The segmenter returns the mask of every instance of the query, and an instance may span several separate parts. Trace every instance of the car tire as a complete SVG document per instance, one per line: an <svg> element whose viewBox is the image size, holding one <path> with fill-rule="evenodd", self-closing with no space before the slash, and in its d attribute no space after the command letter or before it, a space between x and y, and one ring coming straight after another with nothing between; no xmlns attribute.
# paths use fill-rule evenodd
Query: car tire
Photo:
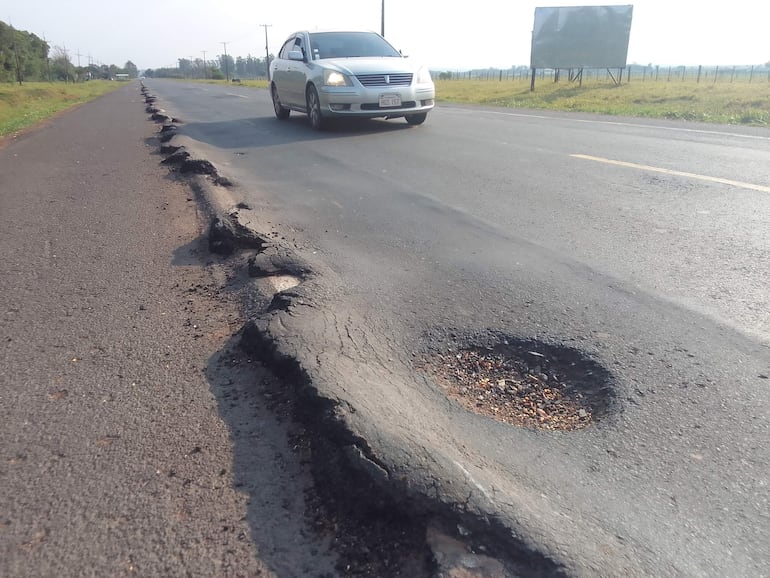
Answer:
<svg viewBox="0 0 770 578"><path fill-rule="evenodd" d="M306 95L307 107L307 113L310 124L313 129L317 131L324 130L326 123L326 119L322 116L321 111L320 99L316 88L311 84L307 89Z"/></svg>
<svg viewBox="0 0 770 578"><path fill-rule="evenodd" d="M407 115L405 117L406 122L410 125L415 126L420 125L424 123L427 117L428 112L422 112L424 113L419 113Z"/></svg>
<svg viewBox="0 0 770 578"><path fill-rule="evenodd" d="M285 120L289 118L290 114L290 110L282 106L274 83L271 87L271 92L272 100L274 108L275 116L280 120Z"/></svg>

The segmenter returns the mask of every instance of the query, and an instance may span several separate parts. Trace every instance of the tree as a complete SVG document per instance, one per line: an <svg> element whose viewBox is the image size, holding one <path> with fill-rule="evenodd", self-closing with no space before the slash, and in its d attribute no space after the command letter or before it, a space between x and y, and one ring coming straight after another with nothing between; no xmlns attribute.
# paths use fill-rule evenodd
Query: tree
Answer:
<svg viewBox="0 0 770 578"><path fill-rule="evenodd" d="M47 74L47 60L49 47L47 43L35 35L27 32L18 30L0 21L0 81L16 81L21 83L25 80L42 80Z"/></svg>
<svg viewBox="0 0 770 578"><path fill-rule="evenodd" d="M54 47L51 58L51 62L50 66L53 79L67 82L71 80L74 82L74 78L73 74L74 70L73 66L65 49L58 47Z"/></svg>
<svg viewBox="0 0 770 578"><path fill-rule="evenodd" d="M136 78L138 75L138 69L134 63L129 60L125 64L123 68L124 73L128 73L131 78Z"/></svg>
<svg viewBox="0 0 770 578"><path fill-rule="evenodd" d="M233 57L230 55L219 55L218 59L219 61L219 68L228 76L235 71L235 63Z"/></svg>
<svg viewBox="0 0 770 578"><path fill-rule="evenodd" d="M248 76L247 67L247 60L240 56L238 56L235 61L235 65L234 70L237 77L244 78Z"/></svg>

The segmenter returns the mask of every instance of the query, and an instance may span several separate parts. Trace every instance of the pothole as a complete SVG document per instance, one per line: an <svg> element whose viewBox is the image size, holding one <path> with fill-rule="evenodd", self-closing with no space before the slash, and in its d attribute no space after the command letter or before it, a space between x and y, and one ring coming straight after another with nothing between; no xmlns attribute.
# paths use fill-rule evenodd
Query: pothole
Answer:
<svg viewBox="0 0 770 578"><path fill-rule="evenodd" d="M568 431L586 428L603 418L609 410L614 396L608 371L576 350L544 344L539 342L506 340L488 347L470 347L433 355L424 359L419 369L433 377L448 397L456 400L469 411L512 425L530 429Z"/></svg>

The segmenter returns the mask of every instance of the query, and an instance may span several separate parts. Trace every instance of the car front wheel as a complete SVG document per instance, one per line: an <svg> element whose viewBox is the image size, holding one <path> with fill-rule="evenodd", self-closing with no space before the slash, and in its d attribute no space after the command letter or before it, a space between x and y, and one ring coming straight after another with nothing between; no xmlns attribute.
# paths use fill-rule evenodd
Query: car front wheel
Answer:
<svg viewBox="0 0 770 578"><path fill-rule="evenodd" d="M308 87L306 96L307 104L307 113L311 127L315 130L323 130L326 123L321 113L321 107L318 93L315 87L311 85Z"/></svg>
<svg viewBox="0 0 770 578"><path fill-rule="evenodd" d="M282 106L275 85L271 85L271 93L275 114L278 119L283 120L288 119L290 114L290 110Z"/></svg>
<svg viewBox="0 0 770 578"><path fill-rule="evenodd" d="M414 126L423 124L427 117L427 112L422 112L424 113L419 113L415 114L407 115L405 117L407 123Z"/></svg>

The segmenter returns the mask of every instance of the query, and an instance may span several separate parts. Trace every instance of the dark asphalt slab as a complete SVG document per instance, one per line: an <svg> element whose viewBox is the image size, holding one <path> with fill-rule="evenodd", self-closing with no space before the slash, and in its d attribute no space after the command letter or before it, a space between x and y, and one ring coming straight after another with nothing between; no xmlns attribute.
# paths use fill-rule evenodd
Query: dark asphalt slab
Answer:
<svg viewBox="0 0 770 578"><path fill-rule="evenodd" d="M338 126L324 135L311 132L301 114L282 124L273 118L267 91L146 81L164 107L183 121L178 130L194 153L210 160L237 185L227 192L243 223L277 239L312 264L316 273L287 295L281 307L254 316L259 335L300 367L321 396L336 402L336 416L359 440L359 461L385 486L500 523L511 544L528 553L545 573L560 571L573 575L760 576L770 567L770 508L768 503L770 322L767 315L768 241L770 135L762 130L439 106L419 130L393 121ZM575 350L599 364L611 378L612 410L595 426L575 432L544 432L512 427L468 412L447 398L433 379L419 371L420 361L433 352L452 353L471 345L490 345L507 340L533 340L538 347Z"/></svg>
<svg viewBox="0 0 770 578"><path fill-rule="evenodd" d="M202 216L187 185L170 178L157 153L157 127L147 119L137 83L132 84L0 144L0 456L0 575L9 577L74 576L312 576L333 568L333 556L306 529L304 495L312 480L289 446L287 427L268 409L260 392L271 385L271 375L242 360L230 338L241 326L239 302L225 290L227 271L211 261L201 240Z"/></svg>

